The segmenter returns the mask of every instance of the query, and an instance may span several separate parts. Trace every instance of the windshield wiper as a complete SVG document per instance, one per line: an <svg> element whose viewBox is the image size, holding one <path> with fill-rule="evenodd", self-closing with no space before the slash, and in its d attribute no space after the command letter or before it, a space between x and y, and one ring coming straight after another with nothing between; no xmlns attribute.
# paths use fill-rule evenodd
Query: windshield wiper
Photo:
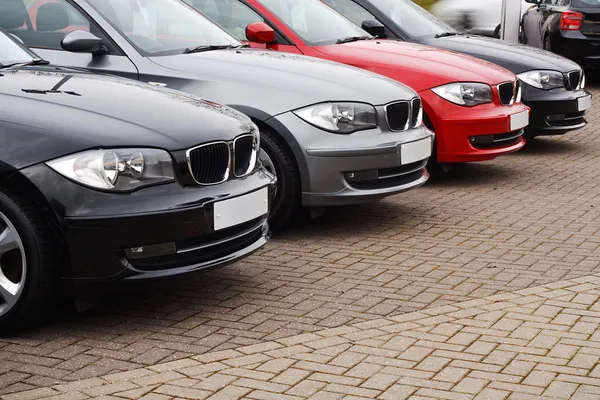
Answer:
<svg viewBox="0 0 600 400"><path fill-rule="evenodd" d="M459 34L456 32L444 32L435 35L434 38L439 38L451 36L455 36Z"/></svg>
<svg viewBox="0 0 600 400"><path fill-rule="evenodd" d="M336 43L337 44L349 43L352 42L364 40L369 40L374 38L370 36L353 36L351 37L347 37L343 39L338 39Z"/></svg>
<svg viewBox="0 0 600 400"><path fill-rule="evenodd" d="M186 48L183 53L184 54L198 53L207 51L227 49L233 49L251 47L247 44L243 44L241 45L205 45L199 46L192 48Z"/></svg>
<svg viewBox="0 0 600 400"><path fill-rule="evenodd" d="M34 66L35 65L46 65L50 64L50 62L46 60L40 59L33 59L33 60L26 62L20 62L8 64L0 64L0 69L4 69L14 67Z"/></svg>

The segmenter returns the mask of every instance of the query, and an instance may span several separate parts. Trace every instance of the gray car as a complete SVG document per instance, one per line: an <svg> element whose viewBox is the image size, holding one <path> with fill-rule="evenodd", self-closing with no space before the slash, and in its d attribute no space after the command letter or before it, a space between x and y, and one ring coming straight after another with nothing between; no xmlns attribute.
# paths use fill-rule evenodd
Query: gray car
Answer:
<svg viewBox="0 0 600 400"><path fill-rule="evenodd" d="M251 117L261 131L261 159L266 168L278 177L278 186L269 222L275 230L289 220L301 205L316 211L324 207L377 201L387 196L421 186L430 177L425 166L432 149L433 133L422 125L421 101L412 89L381 76L359 69L308 57L266 50L249 49L181 0L35 0L28 5L22 0L0 0L0 27L19 38L43 57L56 64L102 71L187 92L233 107Z"/></svg>

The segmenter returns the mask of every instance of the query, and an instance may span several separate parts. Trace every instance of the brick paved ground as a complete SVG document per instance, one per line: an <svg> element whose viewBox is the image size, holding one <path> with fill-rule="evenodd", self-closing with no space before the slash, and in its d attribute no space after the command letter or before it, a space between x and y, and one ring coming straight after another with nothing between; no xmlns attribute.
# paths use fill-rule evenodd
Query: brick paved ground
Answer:
<svg viewBox="0 0 600 400"><path fill-rule="evenodd" d="M599 274L440 307L427 308L417 312L263 342L259 344L224 350L135 370L5 396L4 400L47 399L172 399L176 398L195 399L354 399L479 399L486 400L555 398L600 399L600 278Z"/></svg>
<svg viewBox="0 0 600 400"><path fill-rule="evenodd" d="M596 103L589 115L589 127L563 137L538 139L525 150L492 162L466 166L442 180L371 206L334 210L325 217L273 240L263 251L238 264L208 274L164 292L136 298L115 299L82 315L62 315L52 324L16 337L0 339L0 393L12 393L126 371L214 352L269 342L292 336L381 319L559 281L600 273L600 127L600 108ZM600 89L591 89L597 97Z"/></svg>

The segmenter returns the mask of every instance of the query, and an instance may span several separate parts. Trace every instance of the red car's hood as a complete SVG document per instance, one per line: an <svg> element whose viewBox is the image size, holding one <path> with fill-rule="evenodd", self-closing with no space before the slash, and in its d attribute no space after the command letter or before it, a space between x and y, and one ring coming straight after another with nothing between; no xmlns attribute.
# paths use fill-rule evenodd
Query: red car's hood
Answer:
<svg viewBox="0 0 600 400"><path fill-rule="evenodd" d="M364 40L344 44L313 47L316 51L321 52L326 58L376 72L401 82L415 89L417 92L452 82L479 82L494 85L516 79L513 73L499 66L480 59L438 48L417 44L401 42L393 40Z"/></svg>

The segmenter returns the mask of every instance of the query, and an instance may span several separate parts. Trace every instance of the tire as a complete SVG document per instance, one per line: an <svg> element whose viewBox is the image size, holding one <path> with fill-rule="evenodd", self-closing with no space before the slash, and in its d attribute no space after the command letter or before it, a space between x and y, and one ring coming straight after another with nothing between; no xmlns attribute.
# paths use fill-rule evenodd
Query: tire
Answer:
<svg viewBox="0 0 600 400"><path fill-rule="evenodd" d="M58 290L57 272L52 242L43 218L38 214L33 206L23 198L10 190L0 186L0 335L9 334L38 325L52 315L60 297ZM10 296L8 292L12 292L15 296Z"/></svg>
<svg viewBox="0 0 600 400"><path fill-rule="evenodd" d="M551 52L552 51L551 46L552 48L551 44L550 39L548 35L544 36L543 49Z"/></svg>
<svg viewBox="0 0 600 400"><path fill-rule="evenodd" d="M294 157L284 140L277 134L263 125L260 127L261 135L261 160L266 169L277 177L277 185L276 192L271 209L269 220L269 225L274 232L282 230L286 224L290 222L301 207L301 184L299 171Z"/></svg>
<svg viewBox="0 0 600 400"><path fill-rule="evenodd" d="M436 177L440 175L443 171L441 166L438 161L437 152L437 140L434 139L434 143L431 156L428 160L426 167L427 171L429 172L432 177ZM430 130L434 132L434 128L432 123L429 117L424 113L423 116L423 122L426 127Z"/></svg>

